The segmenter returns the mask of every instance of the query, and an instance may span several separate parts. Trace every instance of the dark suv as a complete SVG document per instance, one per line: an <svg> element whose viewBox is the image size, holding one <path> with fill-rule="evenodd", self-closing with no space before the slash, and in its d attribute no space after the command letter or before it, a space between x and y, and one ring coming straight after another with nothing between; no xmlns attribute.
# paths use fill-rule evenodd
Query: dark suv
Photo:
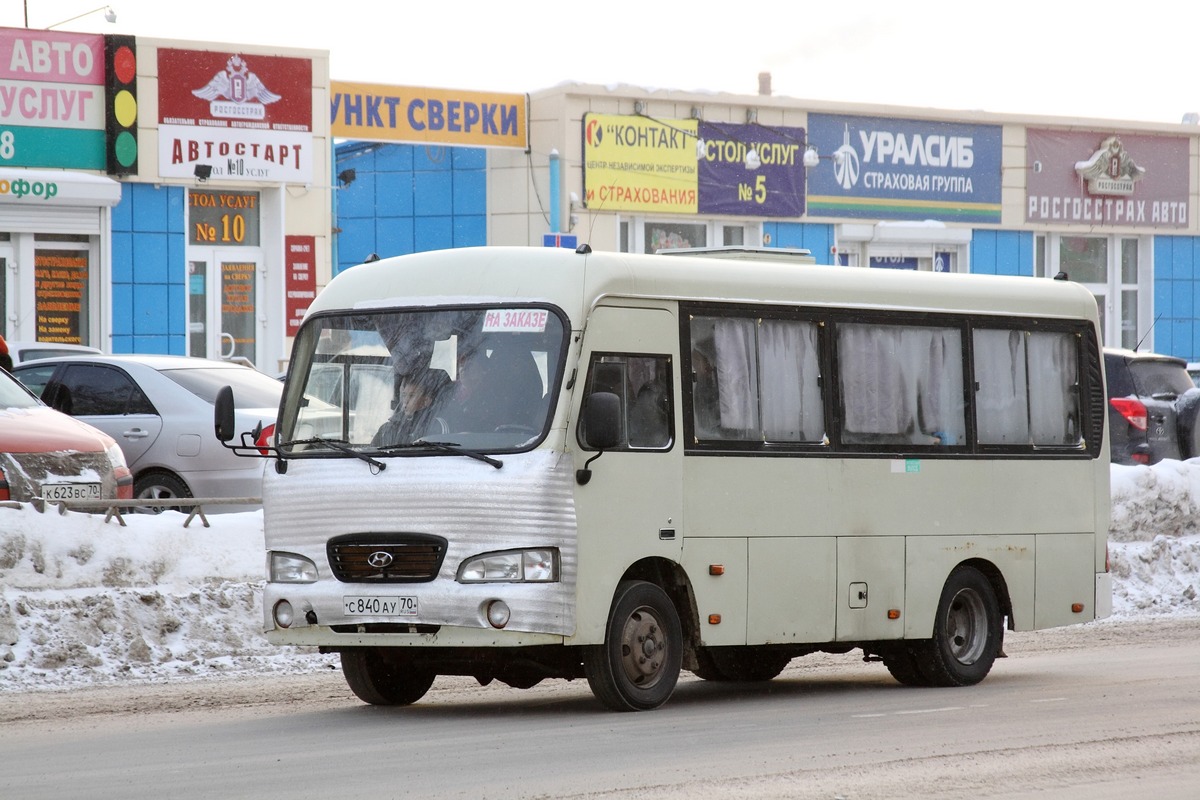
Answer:
<svg viewBox="0 0 1200 800"><path fill-rule="evenodd" d="M1200 391L1190 378L1185 360L1165 355L1107 348L1104 353L1109 408L1111 460L1119 464L1152 464L1167 458L1184 459L1200 456L1200 424L1196 421L1200 408Z"/></svg>

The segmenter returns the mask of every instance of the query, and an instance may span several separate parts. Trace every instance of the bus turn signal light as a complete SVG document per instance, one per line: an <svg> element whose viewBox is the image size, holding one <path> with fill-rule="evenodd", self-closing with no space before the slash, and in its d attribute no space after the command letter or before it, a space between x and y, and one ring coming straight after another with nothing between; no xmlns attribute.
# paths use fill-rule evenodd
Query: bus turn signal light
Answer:
<svg viewBox="0 0 1200 800"><path fill-rule="evenodd" d="M1082 613L1084 609L1084 604L1080 603L1074 603L1071 607L1072 613Z"/></svg>
<svg viewBox="0 0 1200 800"><path fill-rule="evenodd" d="M719 576L724 574L725 569L723 565L717 564L710 564L709 569L709 574L713 576Z"/></svg>
<svg viewBox="0 0 1200 800"><path fill-rule="evenodd" d="M889 609L887 612L887 618L890 620L897 620L901 617L901 613L899 609Z"/></svg>
<svg viewBox="0 0 1200 800"><path fill-rule="evenodd" d="M722 619L720 614L710 614L708 617L708 623L711 625L716 625L720 624Z"/></svg>

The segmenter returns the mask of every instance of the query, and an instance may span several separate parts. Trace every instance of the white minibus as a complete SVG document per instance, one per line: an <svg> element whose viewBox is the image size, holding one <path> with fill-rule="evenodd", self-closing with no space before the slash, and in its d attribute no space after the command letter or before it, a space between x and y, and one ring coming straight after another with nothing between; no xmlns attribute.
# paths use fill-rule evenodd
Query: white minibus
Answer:
<svg viewBox="0 0 1200 800"><path fill-rule="evenodd" d="M586 678L599 701L613 710L650 710L669 700L683 669L710 681L767 681L799 655L857 650L909 686L961 686L982 681L1000 654L1005 630L1026 631L1089 621L1111 613L1112 583L1107 567L1110 474L1097 304L1085 287L1067 281L821 266L791 260L592 252L585 244L577 249L487 247L428 252L357 265L337 275L313 302L295 339L278 421L270 446L231 429L225 396L217 420L217 435L246 454L271 458L262 486L268 575L263 593L268 640L338 653L348 686L367 704L410 704L422 698L438 675L469 676L525 689L546 678Z"/></svg>

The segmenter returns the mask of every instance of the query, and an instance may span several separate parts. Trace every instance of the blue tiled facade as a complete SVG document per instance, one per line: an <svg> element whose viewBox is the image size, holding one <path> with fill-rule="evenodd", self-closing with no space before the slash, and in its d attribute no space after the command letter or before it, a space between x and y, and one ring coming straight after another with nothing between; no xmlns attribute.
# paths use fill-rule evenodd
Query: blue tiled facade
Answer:
<svg viewBox="0 0 1200 800"><path fill-rule="evenodd" d="M1155 236L1153 252L1155 270L1154 285L1154 313L1157 318L1153 330L1156 351L1182 357L1190 361L1200 361L1200 327L1196 324L1200 313L1200 237L1182 236Z"/></svg>
<svg viewBox="0 0 1200 800"><path fill-rule="evenodd" d="M769 241L771 247L785 248L808 249L819 263L831 263L831 248L834 244L834 227L827 224L780 222L764 222L763 229L764 242Z"/></svg>
<svg viewBox="0 0 1200 800"><path fill-rule="evenodd" d="M120 202L112 211L112 353L184 354L186 346L187 310L185 290L186 258L184 191L183 187L128 183L124 185Z"/></svg>
<svg viewBox="0 0 1200 800"><path fill-rule="evenodd" d="M340 181L336 196L338 234L335 273L359 263L372 253L385 257L438 249L483 245L487 243L486 151L480 148L441 147L418 145L367 144L352 142L337 147L335 173L342 174L349 169L355 170L353 182Z"/></svg>
<svg viewBox="0 0 1200 800"><path fill-rule="evenodd" d="M1034 233L1024 231L973 230L970 248L970 272L980 274L1026 276L1034 276Z"/></svg>

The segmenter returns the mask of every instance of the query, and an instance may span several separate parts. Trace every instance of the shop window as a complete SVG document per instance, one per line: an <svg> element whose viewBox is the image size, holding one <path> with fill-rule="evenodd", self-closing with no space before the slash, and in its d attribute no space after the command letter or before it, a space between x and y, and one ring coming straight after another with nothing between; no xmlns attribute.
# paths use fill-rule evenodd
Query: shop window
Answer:
<svg viewBox="0 0 1200 800"><path fill-rule="evenodd" d="M644 229L645 253L655 253L662 249L668 249L704 247L708 245L708 226L702 223L694 224L675 222L646 222Z"/></svg>

